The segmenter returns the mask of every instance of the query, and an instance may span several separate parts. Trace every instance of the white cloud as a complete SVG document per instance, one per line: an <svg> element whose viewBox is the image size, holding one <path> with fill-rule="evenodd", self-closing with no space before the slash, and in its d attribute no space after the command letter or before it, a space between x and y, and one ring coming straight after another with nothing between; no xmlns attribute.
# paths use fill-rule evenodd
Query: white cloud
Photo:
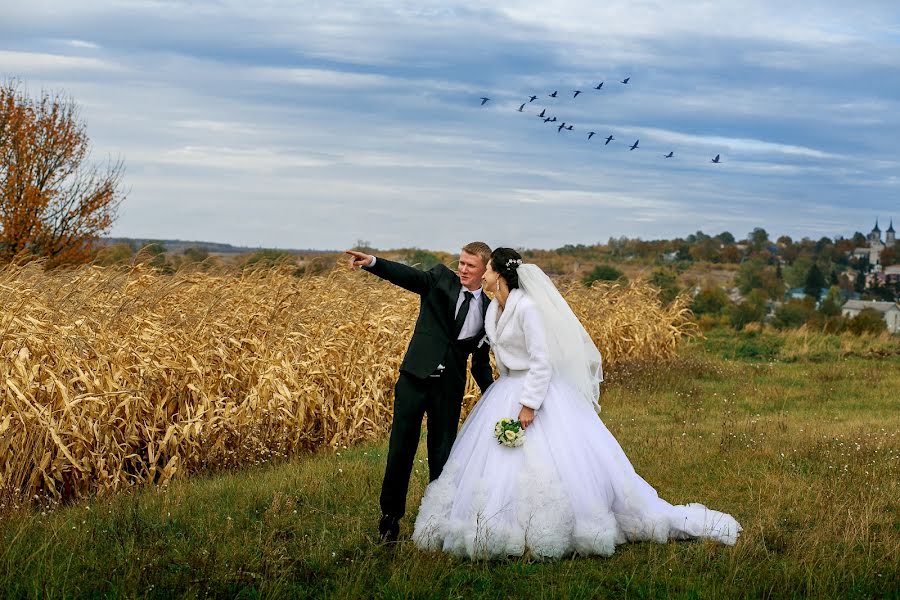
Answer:
<svg viewBox="0 0 900 600"><path fill-rule="evenodd" d="M788 144L784 144L755 139L739 138L732 138L721 136L687 134L679 132L655 128L639 127L632 127L627 130L641 137L652 137L655 141L686 146L699 146L712 149L719 149L749 154L779 154L809 158L824 159L844 159L847 157L812 148Z"/></svg>
<svg viewBox="0 0 900 600"><path fill-rule="evenodd" d="M115 62L95 58L46 53L0 50L0 63L4 73L17 74L27 78L37 73L82 71L97 71L120 72L127 70L123 66Z"/></svg>
<svg viewBox="0 0 900 600"><path fill-rule="evenodd" d="M181 148L168 150L160 154L156 162L167 164L220 169L232 171L248 171L262 173L271 173L279 169L323 167L333 163L321 157L290 153L263 148L195 147L194 145Z"/></svg>
<svg viewBox="0 0 900 600"><path fill-rule="evenodd" d="M251 77L256 77L264 81L290 83L319 88L324 87L353 88L378 87L390 85L392 78L382 75L310 68L286 68L264 67L251 69L249 73Z"/></svg>
<svg viewBox="0 0 900 600"><path fill-rule="evenodd" d="M70 40L66 40L66 44L74 48L94 50L101 48L99 45L88 41L76 39L72 39Z"/></svg>

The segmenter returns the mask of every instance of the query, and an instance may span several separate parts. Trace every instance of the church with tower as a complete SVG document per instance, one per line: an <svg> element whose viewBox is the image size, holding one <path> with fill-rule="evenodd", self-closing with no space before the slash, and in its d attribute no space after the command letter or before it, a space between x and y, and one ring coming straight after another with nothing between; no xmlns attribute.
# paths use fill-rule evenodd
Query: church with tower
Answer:
<svg viewBox="0 0 900 600"><path fill-rule="evenodd" d="M886 248L891 248L895 246L896 240L892 219L891 219L889 227L885 233L885 238L882 242L881 233L877 218L873 229L867 236L867 247L855 249L853 255L858 258L867 257L876 272L881 270L881 265L880 258L882 251Z"/></svg>

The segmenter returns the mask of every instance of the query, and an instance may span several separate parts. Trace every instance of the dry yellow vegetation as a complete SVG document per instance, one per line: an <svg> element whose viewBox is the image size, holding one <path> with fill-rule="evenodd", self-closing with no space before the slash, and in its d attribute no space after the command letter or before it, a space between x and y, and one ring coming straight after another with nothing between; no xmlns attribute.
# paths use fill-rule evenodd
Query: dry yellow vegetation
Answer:
<svg viewBox="0 0 900 600"><path fill-rule="evenodd" d="M0 380L5 391L0 409L0 492L21 498L46 497L61 499L108 492L143 483L164 484L173 477L202 470L256 463L326 446L333 447L381 437L390 427L393 382L418 310L418 299L370 275L338 267L323 275L296 277L288 270L273 269L239 273L179 273L164 276L140 265L128 270L94 267L46 272L39 264L0 270ZM626 285L560 286L602 351L608 377L628 362L673 357L679 339L694 332L683 298L661 307L654 289L641 282ZM476 387L469 381L467 408L475 401Z"/></svg>

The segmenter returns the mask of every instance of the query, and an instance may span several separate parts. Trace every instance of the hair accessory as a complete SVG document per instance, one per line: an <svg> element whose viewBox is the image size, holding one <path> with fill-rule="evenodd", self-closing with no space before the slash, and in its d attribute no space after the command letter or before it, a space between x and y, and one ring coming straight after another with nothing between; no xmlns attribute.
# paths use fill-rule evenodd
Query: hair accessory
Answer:
<svg viewBox="0 0 900 600"><path fill-rule="evenodd" d="M514 265L517 267L521 265L523 261L520 259L508 259L506 262L506 268L509 268Z"/></svg>

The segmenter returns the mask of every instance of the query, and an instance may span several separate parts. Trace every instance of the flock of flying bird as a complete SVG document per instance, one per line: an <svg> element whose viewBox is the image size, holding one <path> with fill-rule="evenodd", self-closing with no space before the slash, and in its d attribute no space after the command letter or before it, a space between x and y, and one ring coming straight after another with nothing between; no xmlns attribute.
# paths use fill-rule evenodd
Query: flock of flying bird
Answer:
<svg viewBox="0 0 900 600"><path fill-rule="evenodd" d="M558 119L554 116L546 116L547 108L543 108L537 116L543 119L543 123L556 123ZM530 95L528 101L521 104L516 112L525 112L525 107L539 98L537 95ZM573 131L574 125L563 122L556 127L559 134L562 130ZM608 145L612 141L616 139L611 133L605 139L604 145ZM640 140L636 139L634 143L629 147L630 152L638 148ZM481 102L480 106L484 106L492 99L488 97L481 97ZM709 161L716 164L721 162L720 153ZM604 82L602 81L592 89L599 91L603 88ZM573 90L573 99L583 93L582 90ZM555 90L547 96L553 98L558 98L558 90ZM587 132L587 139L589 140L598 132L592 131ZM665 158L671 158L675 155L673 151L670 151L666 154L662 156ZM621 84L628 85L630 80L630 76L620 81Z"/></svg>

